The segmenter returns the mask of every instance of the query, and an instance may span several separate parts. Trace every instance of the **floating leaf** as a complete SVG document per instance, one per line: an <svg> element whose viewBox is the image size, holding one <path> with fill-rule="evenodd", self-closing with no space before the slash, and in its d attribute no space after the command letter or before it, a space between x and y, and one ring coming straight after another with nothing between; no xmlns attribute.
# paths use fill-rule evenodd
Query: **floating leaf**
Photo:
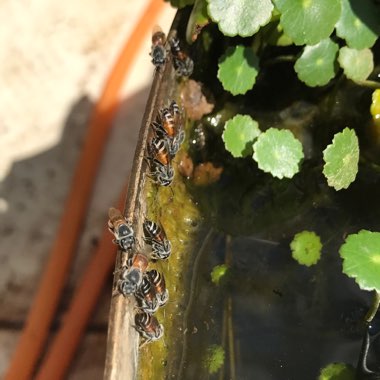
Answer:
<svg viewBox="0 0 380 380"><path fill-rule="evenodd" d="M211 345L207 350L203 363L204 367L207 369L210 374L216 373L222 366L224 362L225 358L225 352L222 346L218 345Z"/></svg>
<svg viewBox="0 0 380 380"><path fill-rule="evenodd" d="M323 173L327 179L329 186L333 187L337 190L346 189L355 179L358 170L359 150L358 139L354 130L347 128L345 128L342 132L335 134L332 142L323 152L323 156L325 163L323 170Z"/></svg>
<svg viewBox="0 0 380 380"><path fill-rule="evenodd" d="M320 258L321 254L322 244L319 236L311 231L302 231L294 236L293 240L290 245L292 252L292 257L302 265L310 266L316 264Z"/></svg>
<svg viewBox="0 0 380 380"><path fill-rule="evenodd" d="M372 50L368 49L358 50L345 47L341 47L338 59L340 65L343 69L346 76L351 79L355 81L359 81L367 79L367 78L373 70L374 66Z"/></svg>
<svg viewBox="0 0 380 380"><path fill-rule="evenodd" d="M336 74L335 65L337 52L339 48L338 45L328 38L321 41L317 44L312 46L306 46L301 56L297 60L294 67L300 80L306 83L310 87L326 85Z"/></svg>
<svg viewBox="0 0 380 380"><path fill-rule="evenodd" d="M273 8L273 3L269 0L208 0L208 12L212 20L218 23L219 28L224 35L229 36L234 36L239 35L243 37L251 36L257 32L261 26L265 25L270 21Z"/></svg>
<svg viewBox="0 0 380 380"><path fill-rule="evenodd" d="M321 370L318 380L355 380L355 371L353 367L349 365L342 363L332 363L327 366Z"/></svg>
<svg viewBox="0 0 380 380"><path fill-rule="evenodd" d="M377 89L373 92L372 97L372 101L370 109L370 112L374 120L380 120L380 89Z"/></svg>
<svg viewBox="0 0 380 380"><path fill-rule="evenodd" d="M343 272L350 277L354 278L361 289L370 291L373 290L380 292L380 232L373 232L366 230L362 230L357 234L352 234L348 236L345 242L341 247L339 252L343 260Z"/></svg>
<svg viewBox="0 0 380 380"><path fill-rule="evenodd" d="M359 49L369 48L373 46L380 33L380 16L379 7L375 5L372 1L363 1L341 0L342 4L342 10L340 18L336 25L336 32L338 36L346 40L348 46L352 48Z"/></svg>
<svg viewBox="0 0 380 380"><path fill-rule="evenodd" d="M211 279L214 284L219 285L219 284L221 280L226 274L228 270L228 266L225 264L220 264L222 265L218 265L213 268L211 274Z"/></svg>
<svg viewBox="0 0 380 380"><path fill-rule="evenodd" d="M259 68L259 60L252 48L246 47L238 44L237 46L228 48L225 54L220 58L219 63L218 78L221 82L225 90L230 91L233 95L244 94L254 85Z"/></svg>
<svg viewBox="0 0 380 380"><path fill-rule="evenodd" d="M274 3L281 13L280 21L285 33L293 40L295 44L300 45L306 44L313 45L330 36L334 29L334 27L340 16L341 10L340 0L274 0Z"/></svg>
<svg viewBox="0 0 380 380"><path fill-rule="evenodd" d="M225 144L225 148L235 157L244 157L252 154L252 144L255 139L261 132L258 126L258 122L247 115L241 115L239 114L234 117L226 122L224 131L222 137Z"/></svg>
<svg viewBox="0 0 380 380"><path fill-rule="evenodd" d="M288 130L279 130L274 128L270 128L264 133L260 134L253 146L254 151L253 158L258 164L259 168L266 172L271 173L274 177L283 178L283 177L292 178L299 170L299 162L304 157L301 142L295 138L293 134Z"/></svg>

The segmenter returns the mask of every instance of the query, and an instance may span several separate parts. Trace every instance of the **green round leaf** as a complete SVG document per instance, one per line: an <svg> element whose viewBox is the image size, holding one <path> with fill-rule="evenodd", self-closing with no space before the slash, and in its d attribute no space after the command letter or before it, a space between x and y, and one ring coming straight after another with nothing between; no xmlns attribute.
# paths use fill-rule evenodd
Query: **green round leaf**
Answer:
<svg viewBox="0 0 380 380"><path fill-rule="evenodd" d="M219 60L218 78L221 82L225 90L230 91L233 95L244 94L253 87L254 83L255 83L259 68L259 60L252 48L246 47L238 44L237 46L228 48L223 56Z"/></svg>
<svg viewBox="0 0 380 380"><path fill-rule="evenodd" d="M275 6L281 11L281 17L280 21L285 33L293 40L295 44L300 45L306 44L313 45L330 36L334 29L334 27L340 16L341 10L340 0L274 0Z"/></svg>
<svg viewBox="0 0 380 380"><path fill-rule="evenodd" d="M225 358L225 352L222 346L218 345L213 345L208 348L205 356L203 362L204 367L207 369L210 374L216 373L222 366L224 362Z"/></svg>
<svg viewBox="0 0 380 380"><path fill-rule="evenodd" d="M367 79L367 78L374 69L373 55L370 49L357 50L346 47L342 47L340 50L338 60L340 65L343 69L346 76L351 79L355 81L359 81Z"/></svg>
<svg viewBox="0 0 380 380"><path fill-rule="evenodd" d="M318 235L311 231L302 231L294 236L294 238L290 245L292 252L292 257L302 265L310 266L317 263L320 258L321 254L322 244L320 239Z"/></svg>
<svg viewBox="0 0 380 380"><path fill-rule="evenodd" d="M375 290L380 293L380 232L373 232L366 230L362 230L357 234L353 234L348 236L345 242L341 247L339 252L343 260L343 272L350 277L354 278L362 290Z"/></svg>
<svg viewBox="0 0 380 380"><path fill-rule="evenodd" d="M243 37L251 36L257 32L261 26L265 25L270 21L273 8L272 0L208 0L209 5L208 10L209 15L213 21L217 22L221 32L227 36L234 36L239 35Z"/></svg>
<svg viewBox="0 0 380 380"><path fill-rule="evenodd" d="M274 128L270 128L264 133L260 134L253 146L254 151L253 158L258 164L259 168L264 171L272 174L272 176L282 179L283 177L292 178L299 170L299 162L304 157L301 142L295 138L293 134L288 130L279 130Z"/></svg>
<svg viewBox="0 0 380 380"><path fill-rule="evenodd" d="M228 270L228 266L225 264L220 264L222 265L218 265L213 268L211 274L211 279L214 284L219 285L219 284L221 280L226 274Z"/></svg>
<svg viewBox="0 0 380 380"><path fill-rule="evenodd" d="M226 122L224 130L222 137L225 144L225 148L235 157L244 157L252 154L252 144L254 140L261 132L258 126L258 122L247 115L241 115L239 114L234 117Z"/></svg>
<svg viewBox="0 0 380 380"><path fill-rule="evenodd" d="M312 87L317 86L322 86L326 84L335 76L336 72L335 67L337 51L339 46L328 38L321 41L317 44L312 46L306 46L301 56L297 60L294 67L300 80L306 83L307 85Z"/></svg>
<svg viewBox="0 0 380 380"><path fill-rule="evenodd" d="M380 16L379 7L372 2L367 0L363 1L341 0L342 4L342 10L340 18L336 25L336 32L338 36L346 40L348 46L352 48L359 49L369 48L373 46L380 33Z"/></svg>
<svg viewBox="0 0 380 380"><path fill-rule="evenodd" d="M342 363L332 363L327 366L321 370L318 380L355 380L355 371L353 367L349 365Z"/></svg>
<svg viewBox="0 0 380 380"><path fill-rule="evenodd" d="M358 171L359 149L358 139L354 130L346 128L342 132L335 134L332 142L323 152L323 156L325 164L323 169L323 173L327 179L329 186L333 187L337 190L346 189L355 179Z"/></svg>

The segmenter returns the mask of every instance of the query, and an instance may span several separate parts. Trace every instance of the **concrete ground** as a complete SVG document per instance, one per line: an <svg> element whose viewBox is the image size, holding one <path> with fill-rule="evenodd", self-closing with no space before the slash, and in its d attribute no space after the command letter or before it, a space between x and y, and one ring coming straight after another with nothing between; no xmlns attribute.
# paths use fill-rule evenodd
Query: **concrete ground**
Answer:
<svg viewBox="0 0 380 380"><path fill-rule="evenodd" d="M0 22L2 26L0 33L0 75L2 82L0 89L0 313L0 378L6 369L18 338L55 235L74 168L82 145L85 125L107 75L121 47L147 5L148 0L112 0L106 3L100 0L64 1L35 0L5 0L0 3ZM140 124L154 71L148 53L150 49L150 37L148 37L122 93L122 103L108 144L73 268L56 323L60 320L70 299L73 287L106 223L108 206L114 205L130 169ZM111 283L110 279L69 375L69 379L102 379L104 360L109 300ZM157 22L166 32L170 27L175 11L168 5Z"/></svg>

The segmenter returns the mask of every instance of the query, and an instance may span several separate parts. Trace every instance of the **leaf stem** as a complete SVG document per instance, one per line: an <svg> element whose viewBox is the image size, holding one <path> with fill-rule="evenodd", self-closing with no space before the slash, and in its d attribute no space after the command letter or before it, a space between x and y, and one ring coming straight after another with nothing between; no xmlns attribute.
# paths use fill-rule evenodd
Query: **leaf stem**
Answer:
<svg viewBox="0 0 380 380"><path fill-rule="evenodd" d="M375 81L367 80L360 81L356 80L358 81L354 81L357 85L366 87L374 89L380 89L380 83Z"/></svg>
<svg viewBox="0 0 380 380"><path fill-rule="evenodd" d="M374 291L374 295L371 307L370 308L365 317L366 322L369 323L373 320L374 316L375 316L380 304L380 293L376 291Z"/></svg>

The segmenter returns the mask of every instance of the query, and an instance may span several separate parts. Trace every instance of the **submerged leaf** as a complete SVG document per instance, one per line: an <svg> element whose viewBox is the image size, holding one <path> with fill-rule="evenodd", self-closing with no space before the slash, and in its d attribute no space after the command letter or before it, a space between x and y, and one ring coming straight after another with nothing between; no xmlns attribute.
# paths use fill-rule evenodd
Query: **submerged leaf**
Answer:
<svg viewBox="0 0 380 380"><path fill-rule="evenodd" d="M230 91L233 95L244 94L252 88L256 80L259 68L259 60L252 48L246 47L238 44L237 46L228 48L223 56L219 60L218 78L221 82L225 90Z"/></svg>
<svg viewBox="0 0 380 380"><path fill-rule="evenodd" d="M273 3L269 0L208 0L208 12L212 20L218 23L219 28L224 35L229 36L234 36L239 35L243 37L251 36L257 32L261 26L265 25L270 21L273 8Z"/></svg>
<svg viewBox="0 0 380 380"><path fill-rule="evenodd" d="M224 364L225 356L225 352L222 346L218 345L211 345L207 350L207 351L203 364L210 374L216 373L222 366Z"/></svg>
<svg viewBox="0 0 380 380"><path fill-rule="evenodd" d="M259 134L261 133L258 126L258 122L250 117L249 115L241 115L239 114L234 117L226 122L224 130L222 137L225 144L225 148L235 157L244 157L252 154L252 144Z"/></svg>
<svg viewBox="0 0 380 380"><path fill-rule="evenodd" d="M366 79L370 75L374 68L373 55L371 50L369 49L358 50L349 48L345 46L340 49L339 57L338 60L340 65L343 69L346 76L351 79L355 81L361 81Z"/></svg>
<svg viewBox="0 0 380 380"><path fill-rule="evenodd" d="M275 5L281 13L280 21L285 33L293 40L295 44L300 45L306 44L313 45L330 36L334 29L334 27L340 16L341 10L340 0L274 0Z"/></svg>
<svg viewBox="0 0 380 380"><path fill-rule="evenodd" d="M353 367L349 365L342 363L332 363L327 366L321 370L318 380L355 380L355 371Z"/></svg>
<svg viewBox="0 0 380 380"><path fill-rule="evenodd" d="M375 290L380 293L380 232L373 232L366 230L362 230L357 234L352 234L348 236L345 242L340 248L339 252L343 260L343 272L350 277L354 278L362 290Z"/></svg>
<svg viewBox="0 0 380 380"><path fill-rule="evenodd" d="M207 11L207 0L196 0L188 21L187 25L186 34L186 39L189 44L193 43L197 38L201 31L206 25L210 23L210 20Z"/></svg>
<svg viewBox="0 0 380 380"><path fill-rule="evenodd" d="M222 265L218 265L213 268L211 274L211 279L214 284L219 285L219 284L221 280L226 274L228 270L228 266L225 264L220 264Z"/></svg>
<svg viewBox="0 0 380 380"><path fill-rule="evenodd" d="M323 156L325 163L323 170L323 173L327 179L329 186L333 187L337 190L346 189L355 179L358 171L359 149L358 139L354 130L347 128L345 128L342 132L335 134L332 144L328 145L326 149L323 152Z"/></svg>
<svg viewBox="0 0 380 380"><path fill-rule="evenodd" d="M338 49L338 45L328 38L321 41L317 44L312 46L306 46L301 56L297 60L294 67L300 80L306 83L307 85L312 87L325 85L336 75L335 68L336 57Z"/></svg>
<svg viewBox="0 0 380 380"><path fill-rule="evenodd" d="M348 46L352 48L359 49L369 48L373 46L380 33L380 16L379 7L375 5L372 1L359 1L341 0L342 4L342 12L339 20L336 25L336 32L338 36L346 40Z"/></svg>
<svg viewBox="0 0 380 380"><path fill-rule="evenodd" d="M288 130L279 130L274 128L270 128L264 133L260 134L253 147L254 151L253 158L257 162L260 169L271 174L275 177L282 179L283 177L292 178L299 170L299 162L304 157L301 142L295 138L293 134Z"/></svg>
<svg viewBox="0 0 380 380"><path fill-rule="evenodd" d="M188 5L189 5L193 4L195 0L166 0L164 1L169 1L170 3L173 7L182 8Z"/></svg>
<svg viewBox="0 0 380 380"><path fill-rule="evenodd" d="M310 266L315 264L319 261L321 254L322 244L319 236L312 231L307 231L305 230L295 235L290 245L292 252L292 257L302 265Z"/></svg>

